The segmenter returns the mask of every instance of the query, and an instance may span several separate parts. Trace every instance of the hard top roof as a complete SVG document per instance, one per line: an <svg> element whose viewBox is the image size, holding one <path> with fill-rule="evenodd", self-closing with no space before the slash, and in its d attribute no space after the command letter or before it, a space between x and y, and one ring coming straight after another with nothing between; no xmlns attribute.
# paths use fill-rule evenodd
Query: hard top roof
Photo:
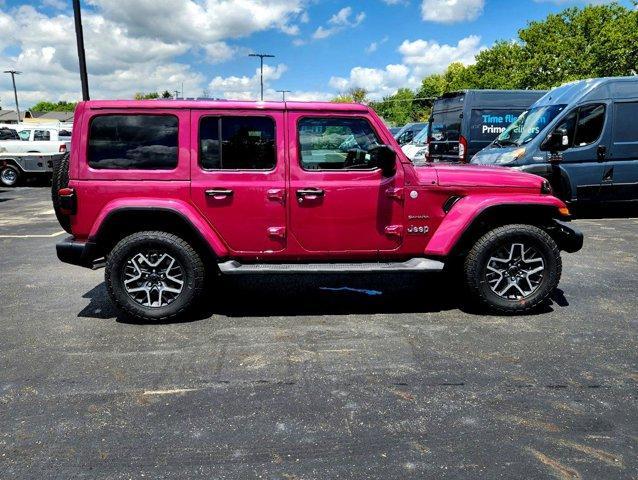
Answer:
<svg viewBox="0 0 638 480"><path fill-rule="evenodd" d="M84 103L87 108L94 109L186 109L227 110L291 110L314 111L347 112L368 112L370 108L365 105L353 103L311 102L276 102L266 101L262 102L226 100L195 100L187 99L183 100L91 100Z"/></svg>

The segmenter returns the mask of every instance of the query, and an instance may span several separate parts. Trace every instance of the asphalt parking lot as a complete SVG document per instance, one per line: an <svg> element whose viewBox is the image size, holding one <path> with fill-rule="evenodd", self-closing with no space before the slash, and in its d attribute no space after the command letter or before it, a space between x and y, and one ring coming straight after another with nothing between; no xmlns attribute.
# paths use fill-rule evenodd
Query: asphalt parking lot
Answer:
<svg viewBox="0 0 638 480"><path fill-rule="evenodd" d="M231 278L210 292L210 309L183 323L141 326L119 317L107 299L102 271L91 271L58 263L53 245L64 236L56 223L46 187L0 190L0 231L2 286L0 293L0 468L1 478L260 478L289 479L366 478L638 478L638 295L638 218L630 213L619 218L576 220L587 241L582 252L564 256L564 277L552 305L535 315L520 317L484 316L465 308L457 286L438 277L406 275Z"/></svg>

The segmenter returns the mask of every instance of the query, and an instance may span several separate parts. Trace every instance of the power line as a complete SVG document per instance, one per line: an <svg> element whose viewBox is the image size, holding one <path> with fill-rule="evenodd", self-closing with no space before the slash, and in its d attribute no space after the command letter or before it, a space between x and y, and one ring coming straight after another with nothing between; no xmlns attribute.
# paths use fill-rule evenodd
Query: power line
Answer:
<svg viewBox="0 0 638 480"><path fill-rule="evenodd" d="M286 100L286 93L291 93L291 91L289 90L275 90L278 92L282 93L282 101L285 102Z"/></svg>
<svg viewBox="0 0 638 480"><path fill-rule="evenodd" d="M263 92L264 94L263 79L263 59L266 58L273 58L276 56L269 54L260 54L252 53L247 56L254 57L259 57L260 59L260 74L261 96L261 101L263 101L264 97Z"/></svg>

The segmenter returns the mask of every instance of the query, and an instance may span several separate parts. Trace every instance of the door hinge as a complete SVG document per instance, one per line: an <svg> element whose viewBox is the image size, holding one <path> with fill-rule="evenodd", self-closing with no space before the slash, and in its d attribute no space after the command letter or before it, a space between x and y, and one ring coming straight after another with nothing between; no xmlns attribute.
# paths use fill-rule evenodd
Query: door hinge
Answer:
<svg viewBox="0 0 638 480"><path fill-rule="evenodd" d="M275 238L285 239L286 237L286 227L281 226L279 227L270 227L267 229L269 238L270 237Z"/></svg>
<svg viewBox="0 0 638 480"><path fill-rule="evenodd" d="M401 187L391 187L386 190L386 195L391 198L394 198L399 200L403 200L404 196L404 189Z"/></svg>
<svg viewBox="0 0 638 480"><path fill-rule="evenodd" d="M404 229L403 225L390 225L385 227L385 234L389 236L391 236L402 237Z"/></svg>

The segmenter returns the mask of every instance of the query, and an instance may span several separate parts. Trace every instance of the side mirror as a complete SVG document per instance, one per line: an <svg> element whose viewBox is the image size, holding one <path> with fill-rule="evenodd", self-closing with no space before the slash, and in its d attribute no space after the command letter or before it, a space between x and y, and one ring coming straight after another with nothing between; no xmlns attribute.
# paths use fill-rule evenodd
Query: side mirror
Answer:
<svg viewBox="0 0 638 480"><path fill-rule="evenodd" d="M546 138L541 145L541 150L553 152L559 152L567 150L570 142L567 130L563 127L559 127L549 134Z"/></svg>
<svg viewBox="0 0 638 480"><path fill-rule="evenodd" d="M385 177L392 177L396 172L396 153L393 148L387 145L380 145L369 150L368 153L371 158L370 164L380 169Z"/></svg>

